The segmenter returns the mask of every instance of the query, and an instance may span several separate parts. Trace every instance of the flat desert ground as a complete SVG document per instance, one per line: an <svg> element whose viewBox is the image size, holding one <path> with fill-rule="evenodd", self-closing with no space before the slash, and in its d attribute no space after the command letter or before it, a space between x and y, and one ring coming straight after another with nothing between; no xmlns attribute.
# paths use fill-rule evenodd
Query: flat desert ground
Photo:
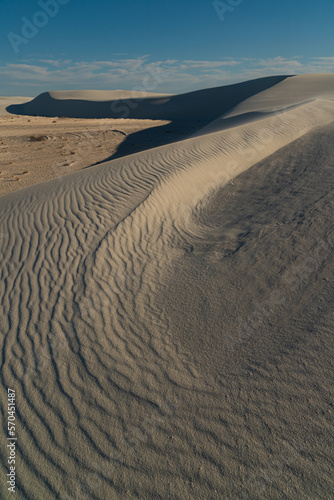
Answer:
<svg viewBox="0 0 334 500"><path fill-rule="evenodd" d="M8 389L15 392L15 494L17 499L212 499L217 500L298 499L331 500L334 496L333 454L334 446L333 344L334 314L334 74L315 74L264 78L229 86L176 95L133 95L115 91L46 92L35 98L0 98L0 214L1 448L1 498L13 498L8 490Z"/></svg>

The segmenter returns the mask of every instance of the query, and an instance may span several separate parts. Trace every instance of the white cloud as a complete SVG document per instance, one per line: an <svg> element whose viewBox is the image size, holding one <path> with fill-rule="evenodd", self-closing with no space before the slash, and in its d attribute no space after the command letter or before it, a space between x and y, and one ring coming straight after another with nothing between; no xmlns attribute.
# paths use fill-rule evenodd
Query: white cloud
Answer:
<svg viewBox="0 0 334 500"><path fill-rule="evenodd" d="M293 59L291 60L286 59L279 57L273 59L263 60L259 62L259 65L264 66L273 66L278 67L283 66L296 67L300 67L303 65L298 61Z"/></svg>
<svg viewBox="0 0 334 500"><path fill-rule="evenodd" d="M42 59L38 61L46 64L51 65L58 67L59 67L65 64L70 64L71 62L71 60L54 60L48 59L50 60L44 60Z"/></svg>
<svg viewBox="0 0 334 500"><path fill-rule="evenodd" d="M318 58L313 58L313 60L317 61L333 63L334 65L334 57L316 57Z"/></svg>
<svg viewBox="0 0 334 500"><path fill-rule="evenodd" d="M186 60L184 61L183 62L183 67L188 68L209 69L213 69L222 67L227 66L234 66L242 63L241 62L241 61L232 60L224 61L200 61Z"/></svg>
<svg viewBox="0 0 334 500"><path fill-rule="evenodd" d="M237 59L227 58L220 61L170 60L149 62L149 55L134 59L119 59L111 61L87 61L75 62L68 60L43 59L26 61L21 64L12 64L0 65L0 80L3 86L0 90L0 94L19 93L23 95L26 87L32 88L35 94L54 89L77 89L84 88L107 89L121 88L125 90L142 89L154 92L164 92L179 93L202 88L224 85L258 77L280 74L294 74L318 72L334 72L334 57L318 57L306 62L297 56L289 59L279 56L267 59L243 58Z"/></svg>

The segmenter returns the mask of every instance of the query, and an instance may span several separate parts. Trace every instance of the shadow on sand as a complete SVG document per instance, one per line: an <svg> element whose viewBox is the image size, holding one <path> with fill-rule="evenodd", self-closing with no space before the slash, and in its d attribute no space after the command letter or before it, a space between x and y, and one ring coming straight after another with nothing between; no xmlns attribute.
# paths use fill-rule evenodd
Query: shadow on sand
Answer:
<svg viewBox="0 0 334 500"><path fill-rule="evenodd" d="M131 154L183 140L197 133L203 128L233 108L241 102L279 83L290 76L279 76L267 77L227 86L205 89L178 95L112 100L105 101L97 100L67 99L56 99L47 92L41 94L29 102L22 104L10 105L6 109L9 113L34 116L79 118L88 119L114 118L145 119L171 121L166 125L150 128L132 134L123 141L118 148L117 152L104 161L122 157Z"/></svg>

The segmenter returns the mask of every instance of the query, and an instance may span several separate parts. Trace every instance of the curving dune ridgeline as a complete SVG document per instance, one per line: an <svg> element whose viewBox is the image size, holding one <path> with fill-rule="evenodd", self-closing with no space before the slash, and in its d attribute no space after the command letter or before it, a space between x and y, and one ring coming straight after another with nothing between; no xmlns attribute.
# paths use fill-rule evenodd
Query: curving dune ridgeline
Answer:
<svg viewBox="0 0 334 500"><path fill-rule="evenodd" d="M305 75L293 77L274 77L177 96L145 97L131 112L130 119L201 120L201 126L191 138L111 161L0 197L1 294L1 425L6 429L7 389L16 390L17 474L17 498L105 499L134 498L213 499L246 498L292 498L329 498L334 491L330 460L333 431L331 424L332 287L333 203L332 187L334 112L334 75ZM9 106L8 112L31 115L110 118L111 100L102 95L45 93L28 103ZM2 477L7 474L6 430L1 433ZM6 482L1 481L1 498L8 498Z"/></svg>

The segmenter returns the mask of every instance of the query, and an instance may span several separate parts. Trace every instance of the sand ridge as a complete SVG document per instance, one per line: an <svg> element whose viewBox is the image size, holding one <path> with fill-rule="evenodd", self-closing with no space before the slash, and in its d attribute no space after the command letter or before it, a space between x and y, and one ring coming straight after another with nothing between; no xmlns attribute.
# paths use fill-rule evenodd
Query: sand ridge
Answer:
<svg viewBox="0 0 334 500"><path fill-rule="evenodd" d="M313 288L319 292L317 306L332 300L330 292L317 277L330 258L318 258L315 272L302 274L302 295L296 297L290 279L284 281L285 291L293 299L277 301L277 337L271 335L266 314L248 333L239 329L255 311L250 291L259 307L277 287L269 271L272 264L280 270L302 260L308 244L312 249L320 236L332 245L329 215L332 201L329 186L332 158L331 139L334 117L334 95L323 94L324 77L319 76L307 101L276 105L275 89L286 82L285 94L298 94L299 79L289 78L272 87L274 110L259 106L256 116L231 128L197 131L196 136L108 162L0 197L2 355L2 400L7 386L16 387L18 404L17 422L20 445L18 452L18 490L22 498L251 498L301 497L311 491L314 498L327 498L332 490L327 444L331 442L329 402L330 370L327 354L318 351L322 341L332 350L327 328L331 325L329 308L313 320L317 334L302 344L296 360L290 345L297 345L303 331L300 322L314 299ZM305 368L290 370L298 362L318 364L309 394L313 400L308 407L306 391L295 406L289 406L289 393L298 398L298 389L306 379ZM316 407L324 409L322 424L326 435L310 448L308 440L317 440ZM308 435L293 430L300 409L306 414ZM240 90L239 106L247 93L243 84L232 91ZM320 462L313 464L308 455L313 450ZM285 239L280 238L279 226L284 223ZM275 418L275 403L284 405ZM220 105L223 117L228 101ZM279 333L290 327L291 331L284 337ZM262 81L257 96L265 92ZM251 81L249 95L257 85ZM319 214L313 212L310 197ZM316 216L322 223L315 228ZM321 379L324 387L316 391Z"/></svg>

